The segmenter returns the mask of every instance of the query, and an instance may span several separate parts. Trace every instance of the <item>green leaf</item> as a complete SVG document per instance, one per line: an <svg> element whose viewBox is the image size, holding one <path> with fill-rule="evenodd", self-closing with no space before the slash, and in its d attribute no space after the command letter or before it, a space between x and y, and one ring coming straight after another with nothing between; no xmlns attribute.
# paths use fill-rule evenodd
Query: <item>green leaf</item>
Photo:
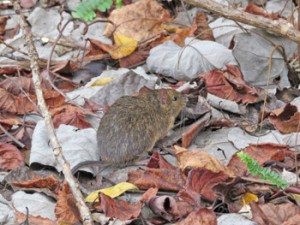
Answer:
<svg viewBox="0 0 300 225"><path fill-rule="evenodd" d="M247 164L248 171L254 176L258 176L262 179L270 182L280 188L283 189L287 187L288 187L288 183L284 180L281 177L281 176L276 173L272 171L268 168L264 168L260 166L259 167L258 161L254 159L250 156L246 154L241 151L242 152L238 152L237 155L243 162Z"/></svg>
<svg viewBox="0 0 300 225"><path fill-rule="evenodd" d="M113 1L111 0L86 0L77 5L77 6L74 12L72 12L72 16L75 18L79 18L82 19L87 22L90 21L96 17L96 13L94 11L98 9L99 10L102 12L104 12L109 9L110 9L113 3Z"/></svg>

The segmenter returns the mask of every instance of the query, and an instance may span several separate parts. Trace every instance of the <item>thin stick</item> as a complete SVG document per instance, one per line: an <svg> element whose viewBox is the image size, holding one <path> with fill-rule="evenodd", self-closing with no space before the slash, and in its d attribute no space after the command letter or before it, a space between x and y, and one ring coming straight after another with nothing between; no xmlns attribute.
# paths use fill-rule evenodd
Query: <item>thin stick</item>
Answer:
<svg viewBox="0 0 300 225"><path fill-rule="evenodd" d="M0 124L0 128L5 134L7 136L18 145L22 148L26 147L25 146L24 144L19 141L13 136Z"/></svg>
<svg viewBox="0 0 300 225"><path fill-rule="evenodd" d="M38 64L38 55L35 47L33 41L33 37L24 15L21 11L20 3L19 0L14 2L14 6L15 12L19 15L20 19L20 24L21 28L24 32L24 36L30 58L30 64L32 72L32 78L35 88L39 107L44 119L50 141L53 148L54 155L56 159L61 167L66 180L69 185L74 197L82 219L84 225L92 225L93 223L90 212L88 208L85 204L82 194L79 190L78 185L73 176L68 162L64 157L62 153L62 149L56 135L54 128L52 119L48 109L46 105L41 86L40 76L40 72Z"/></svg>

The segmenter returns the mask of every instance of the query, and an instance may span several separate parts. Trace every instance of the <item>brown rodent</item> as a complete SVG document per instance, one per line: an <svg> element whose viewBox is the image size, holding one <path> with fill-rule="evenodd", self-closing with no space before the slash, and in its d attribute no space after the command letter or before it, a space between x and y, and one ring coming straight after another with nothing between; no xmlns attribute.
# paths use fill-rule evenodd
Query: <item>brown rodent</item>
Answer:
<svg viewBox="0 0 300 225"><path fill-rule="evenodd" d="M153 148L156 142L161 138L165 136L172 127L176 117L185 105L185 98L179 93L172 89L161 89L159 90L149 90L141 92L139 96L126 96L122 97L115 102L104 115L100 123L97 133L98 148L100 152L100 158L101 162L89 161L83 162L77 165L72 171L75 172L82 166L100 164L101 167L106 167L109 165L118 167L133 164L137 161L143 158L144 155Z"/></svg>

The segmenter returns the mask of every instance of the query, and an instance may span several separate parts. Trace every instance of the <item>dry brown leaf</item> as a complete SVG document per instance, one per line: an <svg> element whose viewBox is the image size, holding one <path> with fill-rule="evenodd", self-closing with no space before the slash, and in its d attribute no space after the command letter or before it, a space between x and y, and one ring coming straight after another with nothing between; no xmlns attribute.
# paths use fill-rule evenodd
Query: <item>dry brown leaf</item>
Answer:
<svg viewBox="0 0 300 225"><path fill-rule="evenodd" d="M233 172L228 168L221 162L212 156L205 152L202 152L198 150L189 150L178 146L174 146L178 165L181 170L184 171L191 168L204 168L216 173L221 172L223 172L229 175L233 175Z"/></svg>
<svg viewBox="0 0 300 225"><path fill-rule="evenodd" d="M101 193L99 193L99 203L95 204L95 208L100 211L104 213L107 217L120 219L121 221L132 219L138 217L141 211L142 205L141 201L135 204L130 204L124 201L120 200L116 200L109 197Z"/></svg>
<svg viewBox="0 0 300 225"><path fill-rule="evenodd" d="M15 114L16 113L18 108L16 104L16 100L15 96L14 96L10 93L4 89L2 88L0 88L0 108L1 112L7 112Z"/></svg>
<svg viewBox="0 0 300 225"><path fill-rule="evenodd" d="M155 187L161 190L167 190L178 191L183 188L184 184L185 186L186 179L185 175L179 170L161 169L147 169L146 171L142 170L138 170L129 172L128 177L128 182L135 184L139 189L148 189L152 187Z"/></svg>
<svg viewBox="0 0 300 225"><path fill-rule="evenodd" d="M5 144L0 142L0 169L7 170L12 170L18 167L24 166L25 165L24 161L24 157L22 153L13 145L9 144Z"/></svg>
<svg viewBox="0 0 300 225"><path fill-rule="evenodd" d="M180 213L178 210L175 198L171 196L164 195L162 196L156 196L151 199L150 200L148 203L149 207L154 213L155 214L161 217L170 222L172 221L176 221L177 220Z"/></svg>
<svg viewBox="0 0 300 225"><path fill-rule="evenodd" d="M56 222L58 224L80 224L80 214L78 210L76 205L76 201L71 192L69 186L65 184L58 194L58 198L57 203L55 209L55 214L57 219Z"/></svg>
<svg viewBox="0 0 300 225"><path fill-rule="evenodd" d="M164 169L176 170L176 168L167 161L156 151L154 151L147 164L147 167L151 168Z"/></svg>
<svg viewBox="0 0 300 225"><path fill-rule="evenodd" d="M17 114L22 115L29 112L38 112L38 108L36 104L35 104L37 100L35 95L33 95L25 94L27 95L21 94L17 96L16 103L14 103L18 106L17 109Z"/></svg>
<svg viewBox="0 0 300 225"><path fill-rule="evenodd" d="M64 96L63 96L59 93L55 91L50 90L46 90L44 89L43 91L44 97L48 107L51 108L56 108L60 106L64 103L65 99Z"/></svg>
<svg viewBox="0 0 300 225"><path fill-rule="evenodd" d="M149 188L142 196L142 197L140 201L140 202L145 203L143 202L147 202L157 194L158 190L157 188Z"/></svg>
<svg viewBox="0 0 300 225"><path fill-rule="evenodd" d="M229 178L227 174L222 171L217 173L215 173L209 170L202 168L196 168L198 169L193 169L189 172L185 188L180 191L178 195L183 199L188 202L192 205L200 207L200 199L201 197L212 202L216 200L216 196L217 196L214 190L213 191L214 186L215 186L223 182Z"/></svg>
<svg viewBox="0 0 300 225"><path fill-rule="evenodd" d="M244 11L255 15L259 15L267 18L273 19L275 19L273 20L278 19L283 17L277 15L274 13L269 13L264 10L258 6L254 5L256 4L250 3L249 3L245 9Z"/></svg>
<svg viewBox="0 0 300 225"><path fill-rule="evenodd" d="M295 105L288 104L283 108L277 109L273 111L272 112L269 117L270 122L275 126L277 130L284 134L294 132L300 132L300 113Z"/></svg>
<svg viewBox="0 0 300 225"><path fill-rule="evenodd" d="M163 31L162 24L170 19L170 15L157 1L153 0L142 0L113 11L110 15L108 19L115 24L116 28L112 25L108 24L104 32L104 35L110 37L113 33L117 34L121 34L133 39L139 41L150 38Z"/></svg>
<svg viewBox="0 0 300 225"><path fill-rule="evenodd" d="M259 97L260 92L261 92L258 88L252 87L245 82L238 68L232 65L227 65L227 70L223 71L219 70L215 70L206 72L199 75L204 78L207 86L208 92L221 98L226 99L237 102L240 102L244 104L249 103L253 103L257 101Z"/></svg>
<svg viewBox="0 0 300 225"><path fill-rule="evenodd" d="M57 128L62 124L71 125L81 129L89 128L93 126L89 123L87 119L84 111L78 107L68 104L69 105L64 105L53 110L52 109L54 127Z"/></svg>
<svg viewBox="0 0 300 225"><path fill-rule="evenodd" d="M175 224L176 225L217 225L217 220L216 216L212 210L205 208L195 211L191 212L188 216L188 217Z"/></svg>
<svg viewBox="0 0 300 225"><path fill-rule="evenodd" d="M53 72L67 74L69 74L75 71L79 70L79 66L78 63L72 62L74 61L66 60L68 61L63 61L56 65L54 69L53 67Z"/></svg>
<svg viewBox="0 0 300 225"><path fill-rule="evenodd" d="M59 193L59 189L61 188L60 182L53 176L51 174L51 176L44 178L39 178L27 181L19 182L13 182L12 184L18 187L29 188L46 188L52 192L57 195Z"/></svg>
<svg viewBox="0 0 300 225"><path fill-rule="evenodd" d="M24 91L27 93L33 94L35 93L35 89L33 84L32 79L27 77L22 76L20 77L9 77L0 83L0 87L6 90L12 94L16 96L23 92Z"/></svg>
<svg viewBox="0 0 300 225"><path fill-rule="evenodd" d="M7 21L10 17L0 17L0 34L1 36L5 35L6 29L5 29Z"/></svg>
<svg viewBox="0 0 300 225"><path fill-rule="evenodd" d="M0 121L1 125L7 125L9 126L18 125L22 124L21 119L16 116L17 115L6 113L0 113Z"/></svg>
<svg viewBox="0 0 300 225"><path fill-rule="evenodd" d="M36 216L28 215L28 219L27 224L28 224L33 225L54 225L55 223L56 222L49 219L38 216ZM15 224L26 224L24 221L27 220L27 215L24 214L18 211L16 211L16 217Z"/></svg>
<svg viewBox="0 0 300 225"><path fill-rule="evenodd" d="M243 150L243 152L247 154L253 158L258 161L259 165L261 165L266 161L271 160L280 161L284 163L286 161L293 161L295 152L292 151L288 149L288 147L289 146L270 143L262 143L264 144L250 145ZM232 157L228 164L228 167L233 171L236 176L243 176L247 170L247 166L236 154L232 156Z"/></svg>
<svg viewBox="0 0 300 225"><path fill-rule="evenodd" d="M300 213L300 209L297 206L290 202L277 205L271 203L265 204L260 204L253 202L250 203L250 204L253 215L253 216L252 220L257 223L261 225L270 225L268 224L277 225L283 225L283 224L287 225L289 223L285 223L287 220L295 216ZM296 225L296 224L290 223L290 225ZM298 222L297 224L299 224L299 220Z"/></svg>
<svg viewBox="0 0 300 225"><path fill-rule="evenodd" d="M194 33L190 33L191 35L197 37L197 39L202 40L206 40L215 41L212 30L211 29L208 25L208 22L206 14L203 12L198 12L193 22L191 31Z"/></svg>

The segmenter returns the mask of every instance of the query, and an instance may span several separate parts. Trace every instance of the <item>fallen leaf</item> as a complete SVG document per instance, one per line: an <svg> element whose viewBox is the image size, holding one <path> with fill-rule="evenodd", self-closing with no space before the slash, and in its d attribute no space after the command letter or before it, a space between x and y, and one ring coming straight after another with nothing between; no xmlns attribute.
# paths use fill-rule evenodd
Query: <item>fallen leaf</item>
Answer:
<svg viewBox="0 0 300 225"><path fill-rule="evenodd" d="M121 34L114 34L115 48L113 52L110 52L110 56L111 55L113 59L119 59L127 56L134 52L138 45L138 41Z"/></svg>
<svg viewBox="0 0 300 225"><path fill-rule="evenodd" d="M122 182L120 183L115 185L111 187L94 191L88 195L85 199L86 202L98 202L98 199L99 193L102 193L112 198L118 197L120 195L129 190L138 190L138 188L134 185L130 183L126 182Z"/></svg>
<svg viewBox="0 0 300 225"><path fill-rule="evenodd" d="M281 17L279 16L274 13L269 13L258 6L254 5L256 4L250 3L249 3L245 9L244 11L252 14L261 16L275 20L275 19L279 19Z"/></svg>
<svg viewBox="0 0 300 225"><path fill-rule="evenodd" d="M300 113L295 105L288 104L283 108L277 109L273 111L272 111L269 117L270 122L274 125L277 130L284 134L289 133L296 132L300 132Z"/></svg>
<svg viewBox="0 0 300 225"><path fill-rule="evenodd" d="M147 189L153 187L155 187L161 190L165 190L178 191L184 186L185 182L186 179L184 174L179 170L161 169L149 169L145 170L141 170L133 171L129 172L128 177L128 182L135 184L139 189Z"/></svg>
<svg viewBox="0 0 300 225"><path fill-rule="evenodd" d="M7 112L15 114L16 113L18 108L16 104L16 98L10 93L4 89L2 88L0 88L0 108L1 112Z"/></svg>
<svg viewBox="0 0 300 225"><path fill-rule="evenodd" d="M251 201L258 202L258 198L257 195L247 192L243 197L241 202L242 206L244 204L249 205Z"/></svg>
<svg viewBox="0 0 300 225"><path fill-rule="evenodd" d="M159 33L163 31L162 23L166 22L170 19L170 15L157 1L153 0L142 0L126 6L119 9L114 10L110 15L108 19L113 22L114 26L109 23L103 33L104 35L109 37L113 34L121 34L138 41L144 40L154 36Z"/></svg>
<svg viewBox="0 0 300 225"><path fill-rule="evenodd" d="M0 83L0 87L6 90L15 96L19 95L20 93L24 92L32 94L35 94L35 89L31 78L22 76L18 77L9 77L4 80Z"/></svg>
<svg viewBox="0 0 300 225"><path fill-rule="evenodd" d="M26 215L18 211L16 211L16 217L15 224L24 224L24 221L27 221L27 224L34 225L52 225L56 222L49 219L38 216Z"/></svg>
<svg viewBox="0 0 300 225"><path fill-rule="evenodd" d="M191 212L188 216L188 217L175 224L176 225L189 225L193 224L194 225L217 225L217 219L215 214L211 209L203 208L196 211Z"/></svg>
<svg viewBox="0 0 300 225"><path fill-rule="evenodd" d="M192 36L198 37L197 38L197 39L202 40L208 40L215 41L215 39L213 35L212 29L209 27L206 13L202 12L197 12L197 13L194 20L193 21L191 31L193 31Z"/></svg>
<svg viewBox="0 0 300 225"><path fill-rule="evenodd" d="M44 178L39 178L27 181L19 182L13 182L12 184L18 187L29 188L46 188L50 190L52 192L57 195L59 192L59 190L61 187L60 183L55 177L51 175L51 176Z"/></svg>
<svg viewBox="0 0 300 225"><path fill-rule="evenodd" d="M204 78L206 82L208 92L221 98L233 101L244 104L249 103L253 103L257 101L259 97L260 92L261 92L258 88L252 87L244 81L240 71L238 68L232 65L226 65L227 69L225 71L217 70L213 70L199 75Z"/></svg>
<svg viewBox="0 0 300 225"><path fill-rule="evenodd" d="M22 123L21 119L16 116L16 115L8 113L0 113L0 121L1 125L11 126L16 125L20 125Z"/></svg>
<svg viewBox="0 0 300 225"><path fill-rule="evenodd" d="M161 156L158 151L154 151L149 160L147 164L147 167L152 168L161 169L165 169L176 170L176 167L172 165Z"/></svg>
<svg viewBox="0 0 300 225"><path fill-rule="evenodd" d="M226 180L228 177L228 175L222 171L217 173L211 171L207 169L199 168L190 171L188 175L186 185L184 190L193 200L194 198L197 205L198 203L196 198L195 200L196 195L200 199L201 196L210 201L215 201L217 196L213 188L215 186ZM182 192L181 195L183 194Z"/></svg>
<svg viewBox="0 0 300 225"><path fill-rule="evenodd" d="M116 218L122 221L123 221L135 218L139 215L141 211L142 204L143 203L139 202L135 204L130 204L122 200L116 200L109 197L104 194L100 193L99 194L99 202L94 205L97 210L104 213L107 217L114 218Z"/></svg>
<svg viewBox="0 0 300 225"><path fill-rule="evenodd" d="M157 215L161 217L170 222L175 220L178 219L179 214L180 214L177 207L176 201L173 197L164 195L165 196L156 196L149 200L148 204L150 209Z"/></svg>
<svg viewBox="0 0 300 225"><path fill-rule="evenodd" d="M6 32L6 27L5 29L7 22L7 20L11 17L0 17L0 35L3 36L4 36Z"/></svg>
<svg viewBox="0 0 300 225"><path fill-rule="evenodd" d="M0 142L0 169L7 170L12 170L18 167L24 166L25 165L24 161L24 157L22 153L13 145L9 144L5 144Z"/></svg>
<svg viewBox="0 0 300 225"><path fill-rule="evenodd" d="M175 145L174 147L178 166L183 171L190 170L188 169L195 168L204 168L211 171L216 173L221 172L223 172L229 175L233 175L233 172L228 168L221 162L212 156L205 152L202 152L198 150L189 150Z"/></svg>
<svg viewBox="0 0 300 225"><path fill-rule="evenodd" d="M293 161L295 156L293 155L296 153L288 149L288 147L289 146L270 143L262 143L264 144L250 145L242 151L247 154L253 158L258 161L259 165L261 165L265 162L269 160L281 161L282 163L287 162L291 160ZM242 176L246 174L247 168L246 164L235 154L234 154L228 164L228 168L229 168L233 171L236 176Z"/></svg>
<svg viewBox="0 0 300 225"><path fill-rule="evenodd" d="M54 127L57 128L62 124L75 126L76 127L80 129L83 129L92 127L90 123L88 121L86 117L86 114L83 109L80 108L76 106L70 104L66 104L52 110L53 120Z"/></svg>
<svg viewBox="0 0 300 225"><path fill-rule="evenodd" d="M295 206L294 204L290 202L277 205L271 203L265 204L259 204L252 201L250 204L253 215L253 216L252 220L257 223L261 225L270 225L268 224L277 225L287 224L289 223L284 223L288 220L297 215L299 215L300 211L299 207Z"/></svg>
<svg viewBox="0 0 300 225"><path fill-rule="evenodd" d="M69 187L69 185L65 184L61 189L58 194L58 196L57 203L55 208L56 222L58 224L78 224L81 222L80 218L80 214L77 207L76 201Z"/></svg>
<svg viewBox="0 0 300 225"><path fill-rule="evenodd" d="M151 198L155 197L158 191L158 189L156 188L149 188L142 196L141 200L139 201L143 203L145 202L148 202Z"/></svg>
<svg viewBox="0 0 300 225"><path fill-rule="evenodd" d="M65 99L61 94L55 91L51 90L43 89L43 94L47 105L50 109L52 108L56 108L60 106L64 103Z"/></svg>

